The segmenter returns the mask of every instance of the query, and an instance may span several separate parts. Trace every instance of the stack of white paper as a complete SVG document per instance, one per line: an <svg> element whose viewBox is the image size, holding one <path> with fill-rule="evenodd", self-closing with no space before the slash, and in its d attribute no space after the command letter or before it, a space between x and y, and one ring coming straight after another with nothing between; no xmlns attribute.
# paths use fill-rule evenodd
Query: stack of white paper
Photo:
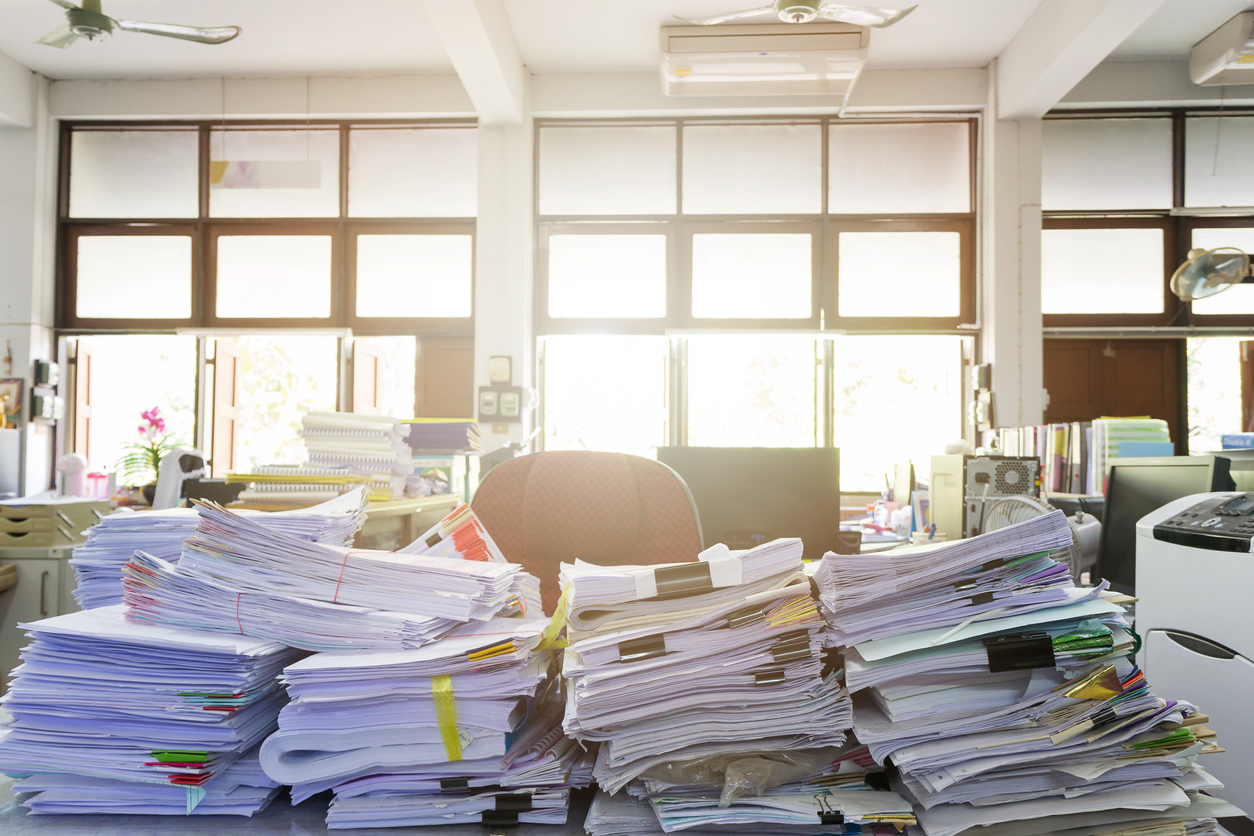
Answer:
<svg viewBox="0 0 1254 836"><path fill-rule="evenodd" d="M854 695L854 732L879 764L891 764L892 787L913 802L921 834L951 836L979 827L979 833L1019 833L1017 822L1050 822L1043 832L1120 832L1118 825L1158 828L1151 832L1213 833L1214 822L1205 807L1189 812L1200 792L1220 785L1194 761L1199 753L1219 750L1196 707L1155 697L1131 657L1137 644L1117 599L1103 589L1078 590L1054 554L1071 537L1061 512L969 540L870 556L825 555L813 576L831 629L829 643L844 646L848 688Z"/></svg>
<svg viewBox="0 0 1254 836"><path fill-rule="evenodd" d="M488 619L499 613L515 595L517 565L426 555L417 555L347 548L309 542L265 526L252 518L237 515L213 503L198 503L202 519L195 533L186 538L178 571L191 577L228 586L238 591L284 594L316 601L463 621Z"/></svg>
<svg viewBox="0 0 1254 836"><path fill-rule="evenodd" d="M562 566L569 643L563 668L569 691L564 727L576 739L602 742L594 773L601 788L613 795L623 788L650 801L655 813L654 827L669 830L703 826L716 830L739 826L823 830L820 804L812 787L798 783L769 798L766 789L780 787L798 775L755 783L755 794L736 798L728 808L719 806L724 781L746 757L781 764L790 756L809 755L814 766L799 773L803 778L827 774L851 721L849 698L836 671L824 671L822 656L823 623L802 570L800 540L777 540L746 552L732 552L721 545L704 551L697 562L654 567L599 567L581 563ZM858 821L904 821L901 798L895 797L874 815Z"/></svg>
<svg viewBox="0 0 1254 836"><path fill-rule="evenodd" d="M181 552L183 540L195 530L200 518L195 508L135 512L123 510L105 517L88 531L86 542L74 550L70 564L75 570L77 584L74 594L82 609L113 605L122 602L122 567L137 549L171 563L177 563ZM301 539L338 545L350 545L354 535L364 522L365 490L358 489L329 502L299 511L269 513L252 511L241 512L275 529Z"/></svg>
<svg viewBox="0 0 1254 836"><path fill-rule="evenodd" d="M267 537L277 537L253 526L243 531L249 545L231 553L238 561L225 564L215 560L229 548L215 543L240 545L233 527L240 517L218 516L219 506L204 505L205 523L196 544L203 559L190 558L178 567L141 551L124 567L125 600L131 618L141 621L266 638L306 650L400 650L414 648L447 634L468 620L540 612L538 579L494 559L491 538L467 507L455 511L401 554L340 549L341 568L362 600L379 601L379 590L361 588L354 576L379 564L397 584L410 584L387 592L401 610L345 603L345 582L339 575L330 599L314 597L316 572L299 561L297 545L290 539L275 539L275 550L292 555L286 562L267 560ZM509 584L503 597L496 590L501 582ZM438 595L438 608L430 602Z"/></svg>
<svg viewBox="0 0 1254 836"><path fill-rule="evenodd" d="M301 435L309 454L310 467L347 466L368 474L375 498L398 499L403 496L406 477L413 472L413 457L408 441L409 429L396 418L339 412L310 412L302 417Z"/></svg>
<svg viewBox="0 0 1254 836"><path fill-rule="evenodd" d="M287 699L275 677L302 654L278 644L240 636L231 637L132 623L118 606L73 613L21 626L33 637L4 702L13 719L0 735L0 771L25 777L19 790L40 792L27 805L35 813L191 812L208 800L212 812L250 815L265 807L275 792L271 782L256 781L256 771L245 766L232 777L231 768L275 729L279 710Z"/></svg>
<svg viewBox="0 0 1254 836"><path fill-rule="evenodd" d="M287 668L283 676L292 700L280 717L280 729L261 746L261 765L274 780L291 785L294 804L326 788L336 791L327 819L331 828L406 826L459 822L512 823L523 822L564 823L571 784L590 773L590 759L581 748L561 735L561 679L550 674L553 654L540 647L550 622L546 619L496 619L464 627L450 636L413 651L316 654Z"/></svg>

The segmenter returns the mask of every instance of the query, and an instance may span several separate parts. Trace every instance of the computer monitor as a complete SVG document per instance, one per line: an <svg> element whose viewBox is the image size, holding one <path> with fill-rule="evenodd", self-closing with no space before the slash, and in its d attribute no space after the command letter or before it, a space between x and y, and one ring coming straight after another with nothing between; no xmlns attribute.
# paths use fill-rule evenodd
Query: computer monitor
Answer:
<svg viewBox="0 0 1254 836"><path fill-rule="evenodd" d="M839 473L839 451L835 448L774 448L658 447L658 460L674 469L686 482L696 505L706 547L722 542L734 549L744 549L781 537L799 537L803 542L805 559L817 559L835 547L840 515Z"/></svg>
<svg viewBox="0 0 1254 836"><path fill-rule="evenodd" d="M1187 457L1117 459L1112 462L1105 495L1105 506L1098 559L1093 581L1108 580L1114 590L1134 595L1136 560L1136 524L1144 516L1170 502L1193 494L1235 490L1229 471L1229 459L1216 456L1193 456Z"/></svg>

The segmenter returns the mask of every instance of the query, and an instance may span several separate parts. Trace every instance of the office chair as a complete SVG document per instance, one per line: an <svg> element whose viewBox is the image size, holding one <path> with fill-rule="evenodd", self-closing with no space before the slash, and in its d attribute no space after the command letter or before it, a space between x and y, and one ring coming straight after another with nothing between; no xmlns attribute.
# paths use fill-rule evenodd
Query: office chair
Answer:
<svg viewBox="0 0 1254 836"><path fill-rule="evenodd" d="M626 454L584 451L553 451L527 455L501 463L485 477L471 501L474 510L507 559L539 578L545 612L552 614L560 595L559 578L560 564L580 559L600 565L653 564L694 561L703 547L698 513L684 482L671 468L652 460Z"/></svg>

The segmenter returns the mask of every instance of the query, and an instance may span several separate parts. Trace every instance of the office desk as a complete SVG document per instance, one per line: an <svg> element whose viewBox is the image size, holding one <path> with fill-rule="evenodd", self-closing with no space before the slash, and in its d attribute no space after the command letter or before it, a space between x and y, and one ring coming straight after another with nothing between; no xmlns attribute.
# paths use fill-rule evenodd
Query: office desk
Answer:
<svg viewBox="0 0 1254 836"><path fill-rule="evenodd" d="M328 831L324 820L331 793L322 794L292 808L286 790L262 813L251 818L236 816L131 816L105 815L53 816L27 816L24 807L5 809L0 813L0 832L8 836L216 836L236 830L257 836L324 836L328 834L363 833L372 836L476 836L501 833L510 836L585 836L583 825L593 793L590 789L573 792L567 823L563 826L528 824L507 828L491 828L475 824L440 826Z"/></svg>

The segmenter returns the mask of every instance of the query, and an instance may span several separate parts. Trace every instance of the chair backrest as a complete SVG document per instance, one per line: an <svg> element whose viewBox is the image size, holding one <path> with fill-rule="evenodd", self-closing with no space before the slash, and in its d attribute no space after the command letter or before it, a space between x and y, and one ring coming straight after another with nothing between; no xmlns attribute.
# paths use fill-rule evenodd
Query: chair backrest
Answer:
<svg viewBox="0 0 1254 836"><path fill-rule="evenodd" d="M507 559L520 564L540 579L545 611L552 614L560 593L558 577L561 563L579 559L603 565L674 563L695 560L703 545L695 506L682 479L671 468L652 460L626 454L583 451L550 451L519 457L497 466L484 478L471 505Z"/></svg>

